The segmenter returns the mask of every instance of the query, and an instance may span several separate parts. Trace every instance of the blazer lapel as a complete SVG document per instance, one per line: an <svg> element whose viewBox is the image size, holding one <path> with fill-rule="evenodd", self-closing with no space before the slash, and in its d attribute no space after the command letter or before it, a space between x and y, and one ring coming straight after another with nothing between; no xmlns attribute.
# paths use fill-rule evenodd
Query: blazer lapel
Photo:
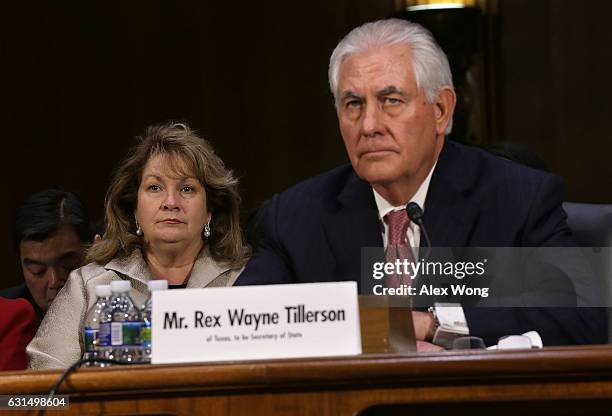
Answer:
<svg viewBox="0 0 612 416"><path fill-rule="evenodd" d="M359 178L352 172L344 187L340 192L337 198L337 205L324 220L324 231L336 263L333 273L339 279L360 281L362 269L362 261L355 261L362 258L362 248L373 247L383 247L380 225L378 219L378 214L370 185Z"/></svg>
<svg viewBox="0 0 612 416"><path fill-rule="evenodd" d="M426 200L426 204L424 212L424 222L430 237L432 246L443 247L460 247L469 245L472 232L479 215L479 207L470 201L469 194L474 182L476 172L473 166L469 166L461 163L459 151L455 145L447 141L440 155L432 177ZM423 236L421 236L421 248L425 243Z"/></svg>
<svg viewBox="0 0 612 416"><path fill-rule="evenodd" d="M208 246L205 246L201 251L199 256L194 264L191 274L187 283L187 288L201 288L209 286L220 276L227 273L231 268L228 266L218 264L211 256Z"/></svg>

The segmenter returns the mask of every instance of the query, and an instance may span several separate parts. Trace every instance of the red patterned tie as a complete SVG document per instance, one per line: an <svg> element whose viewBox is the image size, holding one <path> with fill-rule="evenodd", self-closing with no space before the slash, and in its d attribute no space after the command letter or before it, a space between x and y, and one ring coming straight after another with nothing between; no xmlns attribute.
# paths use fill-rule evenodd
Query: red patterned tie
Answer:
<svg viewBox="0 0 612 416"><path fill-rule="evenodd" d="M396 260L400 260L402 265L401 270L402 273L389 275L386 276L386 286L397 288L403 284L408 285L412 284L411 273L406 274L403 265L405 260L411 263L414 259L411 248L407 243L407 231L410 221L405 210L404 209L397 211L392 211L385 215L384 219L388 225L388 236L387 247L385 251L386 257L386 261L395 264ZM408 267L408 271L413 271L412 267Z"/></svg>

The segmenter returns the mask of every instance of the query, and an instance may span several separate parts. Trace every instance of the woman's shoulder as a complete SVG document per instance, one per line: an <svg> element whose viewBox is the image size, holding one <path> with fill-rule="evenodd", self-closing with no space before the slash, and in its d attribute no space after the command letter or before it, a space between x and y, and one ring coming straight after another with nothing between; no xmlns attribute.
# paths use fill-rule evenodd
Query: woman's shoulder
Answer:
<svg viewBox="0 0 612 416"><path fill-rule="evenodd" d="M214 287L231 286L236 280L238 276L243 270L243 266L236 266L225 262L217 261L211 256L209 251L206 247L200 254L194 265L187 287Z"/></svg>
<svg viewBox="0 0 612 416"><path fill-rule="evenodd" d="M105 266L97 263L92 262L78 269L74 270L71 274L71 278L81 279L85 285L92 280L96 280L110 271L109 269L105 268Z"/></svg>
<svg viewBox="0 0 612 416"><path fill-rule="evenodd" d="M222 272L209 283L206 287L214 287L233 286L239 275L244 270L244 266L238 268L231 268L226 270Z"/></svg>

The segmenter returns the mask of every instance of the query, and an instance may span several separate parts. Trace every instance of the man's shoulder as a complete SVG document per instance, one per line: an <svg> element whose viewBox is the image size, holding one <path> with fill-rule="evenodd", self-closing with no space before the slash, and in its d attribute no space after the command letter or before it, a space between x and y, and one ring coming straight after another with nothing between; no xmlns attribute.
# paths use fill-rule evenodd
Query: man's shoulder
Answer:
<svg viewBox="0 0 612 416"><path fill-rule="evenodd" d="M350 164L346 164L317 175L302 181L275 195L274 199L283 205L301 205L305 204L309 207L316 205L322 207L329 207L336 206L337 198L346 190L356 187L365 188L370 186L359 178Z"/></svg>
<svg viewBox="0 0 612 416"><path fill-rule="evenodd" d="M493 170L511 172L521 171L536 175L549 175L549 173L544 171L535 169L523 164L505 158L492 153L484 148L460 143L451 140L447 140L446 145L447 151L452 158L459 160L464 164L475 165L482 165Z"/></svg>
<svg viewBox="0 0 612 416"><path fill-rule="evenodd" d="M22 298L31 299L30 293L25 283L4 289L0 291L0 297L8 299L15 299Z"/></svg>
<svg viewBox="0 0 612 416"><path fill-rule="evenodd" d="M363 204L364 199L373 198L370 185L357 176L351 165L343 165L300 182L277 194L272 197L266 209L269 218L275 218L276 223L287 227L302 226L310 227L322 218L333 214L346 205Z"/></svg>
<svg viewBox="0 0 612 416"><path fill-rule="evenodd" d="M350 164L345 164L304 180L293 185L281 193L284 194L319 194L327 192L330 193L337 192L343 188L349 182L356 179L357 177L353 168Z"/></svg>
<svg viewBox="0 0 612 416"><path fill-rule="evenodd" d="M473 181L477 187L489 186L498 188L502 191L516 190L518 188L523 192L536 189L545 181L561 185L562 181L558 176L552 173L536 169L495 155L484 149L466 145L451 141L447 141L450 163L461 167L464 173L464 179Z"/></svg>

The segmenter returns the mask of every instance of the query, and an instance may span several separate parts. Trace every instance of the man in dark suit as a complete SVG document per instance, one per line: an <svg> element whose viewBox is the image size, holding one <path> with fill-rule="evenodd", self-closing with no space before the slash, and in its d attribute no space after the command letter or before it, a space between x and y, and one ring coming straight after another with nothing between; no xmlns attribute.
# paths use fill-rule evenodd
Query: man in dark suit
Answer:
<svg viewBox="0 0 612 416"><path fill-rule="evenodd" d="M434 247L483 246L535 246L571 244L571 236L562 207L563 191L561 181L553 175L526 168L475 149L444 140L451 127L456 98L447 58L427 31L417 24L393 19L366 24L353 30L337 46L330 60L329 78L336 105L340 128L351 163L301 183L271 198L264 223L264 238L236 285L325 281L360 280L362 247L385 247L398 242L415 248L422 245L420 229L406 217L405 206L414 201L424 208L424 221ZM495 344L500 336L538 330L546 345L573 343L606 342L605 317L600 311L572 308L496 308L489 310L464 307L462 311L470 334L483 337L488 345ZM431 312L412 311L417 340L431 342L437 324ZM430 347L422 342L419 347Z"/></svg>

